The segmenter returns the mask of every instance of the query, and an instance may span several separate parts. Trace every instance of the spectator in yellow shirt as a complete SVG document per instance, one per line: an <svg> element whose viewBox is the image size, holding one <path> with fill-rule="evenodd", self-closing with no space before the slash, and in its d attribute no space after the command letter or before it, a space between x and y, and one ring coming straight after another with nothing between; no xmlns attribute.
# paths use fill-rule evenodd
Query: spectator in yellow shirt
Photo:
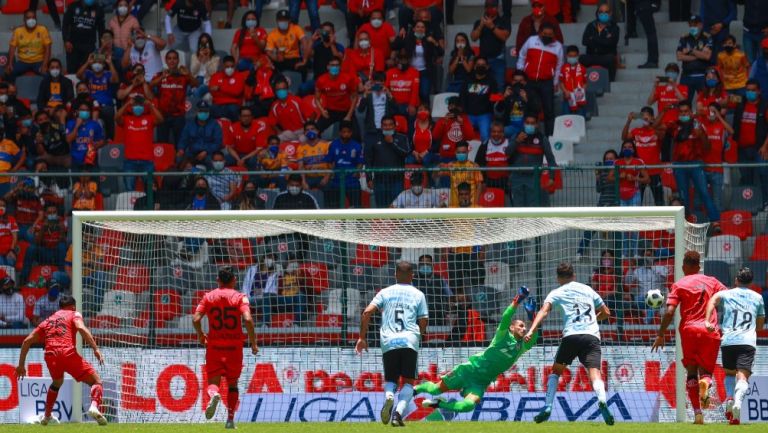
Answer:
<svg viewBox="0 0 768 433"><path fill-rule="evenodd" d="M461 141L456 144L456 161L444 165L444 167L451 169L450 176L450 181L451 189L449 207L459 207L459 195L458 186L463 183L469 184L471 188L471 206L476 206L479 200L480 194L483 188L483 177L481 172L476 170L466 170L473 168L479 168L478 164L468 160L469 148L469 144L465 141Z"/></svg>
<svg viewBox="0 0 768 433"><path fill-rule="evenodd" d="M33 72L40 75L47 73L47 66L51 56L51 46L52 42L47 27L37 24L35 10L27 10L24 14L24 25L17 27L13 32L9 46L8 62L6 68L6 78L10 81L15 81L15 78L28 72Z"/></svg>
<svg viewBox="0 0 768 433"><path fill-rule="evenodd" d="M306 64L306 60L302 60L301 53L308 53L310 40L305 34L304 30L298 25L291 22L287 10L280 10L277 15L277 27L268 33L267 38L266 47L267 53L274 65L275 69L282 72L292 70L301 70Z"/></svg>
<svg viewBox="0 0 768 433"><path fill-rule="evenodd" d="M737 47L735 36L729 35L724 40L722 50L718 53L717 60L717 66L721 73L725 90L733 94L737 94L743 97L749 73L750 66L749 61L745 53Z"/></svg>
<svg viewBox="0 0 768 433"><path fill-rule="evenodd" d="M6 138L0 141L0 173L4 174L17 171L23 166L26 159L26 149L20 149L14 141ZM11 178L8 176L0 176L0 197L4 196L11 190Z"/></svg>
<svg viewBox="0 0 768 433"><path fill-rule="evenodd" d="M305 142L298 146L297 153L297 158L299 165L299 170L327 170L332 166L324 160L328 154L329 142L321 139L318 129L314 121L306 121L304 129ZM302 174L304 184L303 189L323 189L328 183L331 177L331 172L324 174Z"/></svg>

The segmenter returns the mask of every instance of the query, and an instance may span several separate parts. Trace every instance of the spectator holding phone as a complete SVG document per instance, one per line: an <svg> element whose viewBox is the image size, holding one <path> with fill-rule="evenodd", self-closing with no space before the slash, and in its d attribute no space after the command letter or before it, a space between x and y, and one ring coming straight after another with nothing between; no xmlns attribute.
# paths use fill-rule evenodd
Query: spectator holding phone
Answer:
<svg viewBox="0 0 768 433"><path fill-rule="evenodd" d="M635 146L635 156L640 159L648 166L661 165L661 137L663 137L657 126L653 108L647 106L642 108L640 113L630 113L622 131L622 140L627 141L632 141ZM664 206L663 191L661 180L662 169L658 167L654 168L647 168L649 179L649 183L643 183L639 184L641 201L646 187L650 187L654 200L656 206ZM629 130L633 120L640 120L641 126Z"/></svg>

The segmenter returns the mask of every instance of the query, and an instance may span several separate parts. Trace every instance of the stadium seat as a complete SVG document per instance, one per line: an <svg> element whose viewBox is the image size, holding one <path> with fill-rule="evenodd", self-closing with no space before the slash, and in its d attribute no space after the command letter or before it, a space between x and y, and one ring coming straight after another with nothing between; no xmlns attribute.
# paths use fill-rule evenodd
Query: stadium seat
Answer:
<svg viewBox="0 0 768 433"><path fill-rule="evenodd" d="M314 189L310 189L305 191L306 192L314 198L317 203L318 208L320 209L324 209L325 208L324 197L324 193L322 190Z"/></svg>
<svg viewBox="0 0 768 433"><path fill-rule="evenodd" d="M448 207L448 206L450 202L450 189L448 188L437 188L439 189L435 189L435 191L438 197L438 203L439 201L438 207Z"/></svg>
<svg viewBox="0 0 768 433"><path fill-rule="evenodd" d="M510 275L508 263L485 261L485 286L491 287L500 292L505 292L509 290L510 280Z"/></svg>
<svg viewBox="0 0 768 433"><path fill-rule="evenodd" d="M181 296L178 291L171 289L159 289L153 295L153 302L155 317L158 322L163 322L174 319L182 315L183 304Z"/></svg>
<svg viewBox="0 0 768 433"><path fill-rule="evenodd" d="M364 293L374 292L383 288L374 284L374 267L359 264L351 266L349 278L350 287Z"/></svg>
<svg viewBox="0 0 768 433"><path fill-rule="evenodd" d="M594 93L598 96L603 96L606 92L610 92L610 83L608 71L604 68L600 67L591 67L587 69L587 91Z"/></svg>
<svg viewBox="0 0 768 433"><path fill-rule="evenodd" d="M476 156L480 146L482 144L480 140L467 140L469 146L468 149L468 160L471 161L475 161Z"/></svg>
<svg viewBox="0 0 768 433"><path fill-rule="evenodd" d="M314 237L309 240L308 260L312 262L324 263L325 264L331 266L341 261L342 257L341 246L339 242L331 239L315 238Z"/></svg>
<svg viewBox="0 0 768 433"><path fill-rule="evenodd" d="M16 261L15 268L17 272L21 272L24 264L27 251L29 247L29 243L25 241L19 241L17 245L19 249L16 255L17 260Z"/></svg>
<svg viewBox="0 0 768 433"><path fill-rule="evenodd" d="M318 315L316 319L316 326L322 328L338 328L342 326L343 320L343 316L339 314L328 314L324 313Z"/></svg>
<svg viewBox="0 0 768 433"><path fill-rule="evenodd" d="M46 287L25 287L20 290L20 294L24 300L25 308L25 317L31 321L33 317L34 309L36 302L41 298L46 295L48 291Z"/></svg>
<svg viewBox="0 0 768 433"><path fill-rule="evenodd" d="M448 99L455 96L459 96L458 93L448 92L441 93L433 95L432 106L432 112L431 114L433 119L438 119L444 117L448 112Z"/></svg>
<svg viewBox="0 0 768 433"><path fill-rule="evenodd" d="M118 173L123 170L124 158L124 144L108 144L98 150L98 164L100 169L105 172L114 172ZM119 176L100 176L99 189L102 194L108 196L119 192L121 183Z"/></svg>
<svg viewBox="0 0 768 433"><path fill-rule="evenodd" d="M487 261L501 262L509 264L513 264L519 262L522 257L524 252L521 247L520 248L514 240L509 242L504 242L486 245L485 248L485 257Z"/></svg>
<svg viewBox="0 0 768 433"><path fill-rule="evenodd" d="M16 271L14 267L5 265L1 265L3 266L0 266L0 275L5 276L10 276L15 282L16 278Z"/></svg>
<svg viewBox="0 0 768 433"><path fill-rule="evenodd" d="M419 171L423 169L423 166L419 164L406 164L404 169L408 170L404 172L403 190L407 190L411 188L411 176L414 171ZM429 173L425 172L422 181L422 185L424 188L428 188Z"/></svg>
<svg viewBox="0 0 768 433"><path fill-rule="evenodd" d="M302 242L299 235L294 234L284 234L286 235L273 236L266 239L267 247L267 251L273 254L277 262L287 262L291 256L296 256L297 252L302 252L303 250Z"/></svg>
<svg viewBox="0 0 768 433"><path fill-rule="evenodd" d="M504 207L505 203L505 194L503 189L499 188L487 188L480 194L479 205L482 207Z"/></svg>
<svg viewBox="0 0 768 433"><path fill-rule="evenodd" d="M753 230L752 215L749 211L736 210L734 211L726 211L721 213L720 229L722 234L738 236L742 241L753 235Z"/></svg>
<svg viewBox="0 0 768 433"><path fill-rule="evenodd" d="M148 289L150 281L149 269L147 267L139 265L135 265L131 266L123 266L118 268L116 283L116 289L136 293L141 293Z"/></svg>
<svg viewBox="0 0 768 433"><path fill-rule="evenodd" d="M293 313L278 313L271 315L271 322L270 326L274 328L289 328L294 326L294 321L295 321Z"/></svg>
<svg viewBox="0 0 768 433"><path fill-rule="evenodd" d="M284 77L288 80L289 86L289 91L294 95L298 95L302 82L302 76L300 72L294 71L283 71L282 73Z"/></svg>
<svg viewBox="0 0 768 433"><path fill-rule="evenodd" d="M574 141L562 138L550 137L550 142L553 154L558 165L570 165L575 162L574 149Z"/></svg>
<svg viewBox="0 0 768 433"><path fill-rule="evenodd" d="M481 319L480 313L473 309L468 309L467 325L467 329L465 334L461 340L465 342L485 342L485 323Z"/></svg>
<svg viewBox="0 0 768 433"><path fill-rule="evenodd" d="M673 169L670 165L662 170L661 178L662 184L664 188L668 188L672 193L677 191L676 179L675 181Z"/></svg>
<svg viewBox="0 0 768 433"><path fill-rule="evenodd" d="M257 191L258 196L265 202L265 209L272 209L274 206L275 200L280 191L277 189L259 188Z"/></svg>
<svg viewBox="0 0 768 433"><path fill-rule="evenodd" d="M138 199L146 196L145 192L131 191L126 191L118 194L116 200L115 210L122 211L130 211L134 210L135 203Z"/></svg>
<svg viewBox="0 0 768 433"><path fill-rule="evenodd" d="M44 77L37 75L23 75L16 78L17 97L34 101L36 102L40 85Z"/></svg>
<svg viewBox="0 0 768 433"><path fill-rule="evenodd" d="M760 188L747 185L749 186L737 186L733 187L731 192L730 209L735 209L747 211L755 214L761 211L763 207L763 200Z"/></svg>
<svg viewBox="0 0 768 433"><path fill-rule="evenodd" d="M28 281L36 283L46 283L50 282L53 273L59 270L58 266L50 265L36 265L31 268L29 276Z"/></svg>
<svg viewBox="0 0 768 433"><path fill-rule="evenodd" d="M329 288L329 275L327 266L323 263L318 263L304 262L299 265L299 274L304 283L305 291L310 289L316 294L320 294Z"/></svg>
<svg viewBox="0 0 768 433"><path fill-rule="evenodd" d="M226 239L224 243L226 247L226 255L228 261L220 264L227 264L235 267L240 270L243 270L256 263L256 259L250 239L241 239Z"/></svg>
<svg viewBox="0 0 768 433"><path fill-rule="evenodd" d="M579 115L561 115L556 118L555 121L554 131L552 140L566 140L576 144L586 138L586 126L584 117Z"/></svg>
<svg viewBox="0 0 768 433"><path fill-rule="evenodd" d="M494 287L481 286L477 287L472 287L466 290L470 300L473 309L478 312L481 318L486 321L495 320L500 310L501 305L500 301L501 293Z"/></svg>
<svg viewBox="0 0 768 433"><path fill-rule="evenodd" d="M175 166L175 147L173 144L165 143L156 143L153 145L154 163L156 172L162 172L167 171Z"/></svg>
<svg viewBox="0 0 768 433"><path fill-rule="evenodd" d="M136 311L136 294L122 290L110 290L105 293L101 310L97 316L107 316L128 319L134 318Z"/></svg>
<svg viewBox="0 0 768 433"><path fill-rule="evenodd" d="M712 260L718 260L726 262L732 266L741 260L741 241L737 236L729 235L719 235L710 238L708 242L707 257Z"/></svg>
<svg viewBox="0 0 768 433"><path fill-rule="evenodd" d="M762 288L768 287L768 279L766 274L768 273L768 262L764 261L746 261L742 265L749 267L753 274L753 283Z"/></svg>
<svg viewBox="0 0 768 433"><path fill-rule="evenodd" d="M755 239L755 243L750 259L752 261L768 261L768 234L764 234L759 236Z"/></svg>
<svg viewBox="0 0 768 433"><path fill-rule="evenodd" d="M732 285L731 270L730 264L724 261L716 260L705 260L703 268L703 273L706 275L711 276L717 279L726 286Z"/></svg>
<svg viewBox="0 0 768 433"><path fill-rule="evenodd" d="M387 247L383 247L372 245L357 244L356 248L355 257L352 261L353 264L367 265L373 267L381 267L389 262L389 250Z"/></svg>

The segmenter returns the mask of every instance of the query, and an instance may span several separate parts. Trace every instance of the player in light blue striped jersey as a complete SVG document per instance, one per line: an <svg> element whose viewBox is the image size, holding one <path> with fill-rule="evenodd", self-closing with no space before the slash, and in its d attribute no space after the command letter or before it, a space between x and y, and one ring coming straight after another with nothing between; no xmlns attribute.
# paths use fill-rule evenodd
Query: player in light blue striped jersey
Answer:
<svg viewBox="0 0 768 433"><path fill-rule="evenodd" d="M757 330L763 328L765 323L765 306L762 296L749 288L753 278L753 273L748 267L744 267L739 270L736 279L736 287L729 290L717 292L709 301L706 308L705 327L711 332L716 332L716 325L710 322L712 314L717 306L721 304L723 317L721 325L722 334L721 343L722 364L726 374L725 380L726 400L726 417L731 424L739 424L741 405L748 389L748 380L752 372L756 350Z"/></svg>
<svg viewBox="0 0 768 433"><path fill-rule="evenodd" d="M377 310L382 312L382 321L380 329L381 350L383 354L385 402L381 412L381 420L385 425L391 421L393 426L400 427L404 426L402 418L409 402L413 397L413 386L418 376L417 367L419 345L426 332L428 320L428 311L426 299L423 293L411 285L413 278L413 265L406 261L399 261L397 265L395 276L397 283L379 291L363 312L359 337L355 347L356 353L361 354L369 348L366 338L371 316ZM404 384L398 395L397 407L393 411L395 390L401 377Z"/></svg>

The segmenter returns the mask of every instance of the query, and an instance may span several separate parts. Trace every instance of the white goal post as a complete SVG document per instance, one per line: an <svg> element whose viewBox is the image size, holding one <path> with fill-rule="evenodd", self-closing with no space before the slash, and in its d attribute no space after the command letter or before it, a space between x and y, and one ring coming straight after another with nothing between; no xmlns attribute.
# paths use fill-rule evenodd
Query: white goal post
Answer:
<svg viewBox="0 0 768 433"><path fill-rule="evenodd" d="M682 277L681 263L686 250L694 248L703 254L704 236L702 226L690 231L682 207L585 207L581 208L462 208L420 209L366 209L294 211L126 211L73 212L72 291L80 309L83 304L83 286L84 226L92 225L133 234L224 239L271 236L289 233L296 233L332 239L336 241L400 248L434 247L438 248L520 241L570 230L601 232L639 232L647 230L674 231L674 280ZM679 423L686 420L685 370L682 365L682 352L678 334L676 348L675 396L677 403L674 417ZM73 386L73 420L82 421L82 387ZM564 252L561 260L568 260L572 256ZM78 335L77 348L82 350L82 341Z"/></svg>

